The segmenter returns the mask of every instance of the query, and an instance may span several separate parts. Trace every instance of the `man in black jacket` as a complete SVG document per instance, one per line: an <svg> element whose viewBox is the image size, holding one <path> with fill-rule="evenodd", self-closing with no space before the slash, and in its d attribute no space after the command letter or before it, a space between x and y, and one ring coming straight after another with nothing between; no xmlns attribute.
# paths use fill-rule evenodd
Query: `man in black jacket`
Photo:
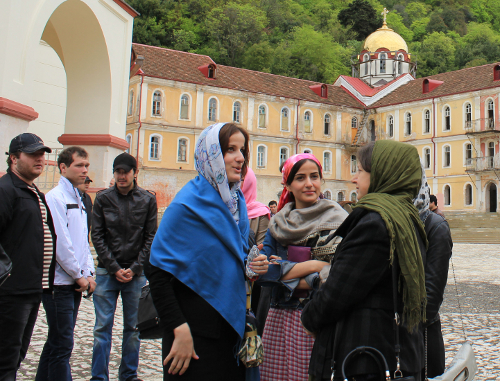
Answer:
<svg viewBox="0 0 500 381"><path fill-rule="evenodd" d="M136 158L124 152L115 158L113 165L115 185L98 193L94 203L92 226L92 240L98 256L97 285L94 295L96 318L92 364L92 380L107 380L109 357L111 345L111 335L117 298L120 293L122 297L124 325L122 348L122 358L119 371L119 381L140 381L137 376L140 343L138 334L135 330L141 288L147 283L143 271L144 261L148 261L151 246L157 227L157 208L156 197L151 193L137 186L134 178L137 171Z"/></svg>
<svg viewBox="0 0 500 381"><path fill-rule="evenodd" d="M16 374L21 362L25 358L38 313L42 292L50 293L53 283L55 264L55 248L56 238L50 212L45 200L44 194L40 192L33 182L44 171L45 161L45 152L52 152L37 135L25 133L17 136L11 141L7 161L8 167L7 174L0 178L0 244L12 263L12 269L9 276L0 288L0 326L3 332L0 344L0 381L12 381L16 379Z"/></svg>

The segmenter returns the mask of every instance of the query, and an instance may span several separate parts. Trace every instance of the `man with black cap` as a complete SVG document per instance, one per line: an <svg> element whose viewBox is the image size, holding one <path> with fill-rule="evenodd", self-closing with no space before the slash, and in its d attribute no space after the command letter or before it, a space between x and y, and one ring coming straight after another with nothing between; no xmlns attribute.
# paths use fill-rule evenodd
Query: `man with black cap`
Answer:
<svg viewBox="0 0 500 381"><path fill-rule="evenodd" d="M113 165L115 185L99 192L96 196L94 204L92 226L92 240L98 256L97 285L94 295L94 301L96 316L92 364L92 380L107 380L112 328L118 295L121 293L123 308L123 325L122 358L119 370L119 381L140 381L137 377L140 343L138 334L135 330L141 288L147 283L143 271L143 263L149 260L150 249L157 227L157 208L156 197L151 193L137 186L135 179L137 172L137 163L134 157L126 153L122 153L115 158Z"/></svg>
<svg viewBox="0 0 500 381"><path fill-rule="evenodd" d="M38 136L30 133L24 133L17 136L11 141L7 161L8 166L7 173L0 180L0 245L12 263L10 274L5 277L0 288L0 327L2 327L2 340L0 340L0 380L5 381L15 380L17 371L27 352L43 293L50 293L53 286L55 263L55 247L56 239L52 217L44 196L33 182L43 172L45 165L45 153L51 151Z"/></svg>
<svg viewBox="0 0 500 381"><path fill-rule="evenodd" d="M91 180L89 176L87 176L84 183L77 186L78 189L80 193L81 199L85 208L85 210L87 214L87 221L88 229L89 235L91 230L92 211L93 205L91 197L87 193L91 182L93 182L93 180Z"/></svg>

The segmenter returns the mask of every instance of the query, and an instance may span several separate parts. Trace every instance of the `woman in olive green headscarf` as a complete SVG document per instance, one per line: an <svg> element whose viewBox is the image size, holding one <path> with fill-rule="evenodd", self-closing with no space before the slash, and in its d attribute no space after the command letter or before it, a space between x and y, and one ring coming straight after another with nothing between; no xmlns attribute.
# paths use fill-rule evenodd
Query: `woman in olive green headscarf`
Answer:
<svg viewBox="0 0 500 381"><path fill-rule="evenodd" d="M404 376L415 376L416 381L420 379L420 371L423 367L423 349L420 324L424 320L426 299L424 265L426 240L423 226L412 201L418 193L422 176L419 156L415 147L394 141L378 141L361 148L358 154L358 172L352 180L356 185L359 201L353 211L335 233L343 238L337 249L328 279L319 291L303 310L302 322L306 330L317 336L310 362L309 373L314 380L331 380L331 359L334 358L335 380L340 380L342 363L348 353L359 346L371 346L381 351L389 365L392 374L397 369L392 280L392 264L396 265L399 282L397 297L398 311L403 319L403 326L398 329L401 349L400 364ZM378 364L366 355L360 355L345 369L349 380L365 381L380 380Z"/></svg>

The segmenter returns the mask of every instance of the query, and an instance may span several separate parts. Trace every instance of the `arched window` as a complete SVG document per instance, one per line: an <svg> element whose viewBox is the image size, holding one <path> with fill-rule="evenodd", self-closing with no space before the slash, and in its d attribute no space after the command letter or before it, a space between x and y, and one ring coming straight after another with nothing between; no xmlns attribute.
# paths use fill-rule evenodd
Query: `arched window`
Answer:
<svg viewBox="0 0 500 381"><path fill-rule="evenodd" d="M329 135L331 134L330 130L331 118L329 114L325 114L324 119L324 135Z"/></svg>
<svg viewBox="0 0 500 381"><path fill-rule="evenodd" d="M493 168L495 151L495 143L491 141L491 142L488 143L487 158L487 164L488 168Z"/></svg>
<svg viewBox="0 0 500 381"><path fill-rule="evenodd" d="M208 120L211 121L215 122L217 119L217 101L215 98L211 98L209 101L208 116Z"/></svg>
<svg viewBox="0 0 500 381"><path fill-rule="evenodd" d="M430 133L430 110L425 110L424 115L424 133Z"/></svg>
<svg viewBox="0 0 500 381"><path fill-rule="evenodd" d="M350 168L351 174L352 174L356 173L358 169L357 164L357 159L355 155L351 155L350 162Z"/></svg>
<svg viewBox="0 0 500 381"><path fill-rule="evenodd" d="M132 90L130 90L129 96L128 111L128 115L132 115L133 113L134 95L134 91Z"/></svg>
<svg viewBox="0 0 500 381"><path fill-rule="evenodd" d="M449 106L446 106L444 110L444 123L443 130L446 131L450 131L451 129L451 110Z"/></svg>
<svg viewBox="0 0 500 381"><path fill-rule="evenodd" d="M451 165L451 148L449 145L445 145L443 148L443 166L446 167L450 167Z"/></svg>
<svg viewBox="0 0 500 381"><path fill-rule="evenodd" d="M341 192L338 192L337 197L337 202L341 202L345 200L344 192L343 191L339 191Z"/></svg>
<svg viewBox="0 0 500 381"><path fill-rule="evenodd" d="M487 126L488 129L494 129L494 103L492 99L489 99L487 105L487 112L488 117Z"/></svg>
<svg viewBox="0 0 500 381"><path fill-rule="evenodd" d="M357 194L354 190L353 192L351 192L350 198L351 202L356 203L357 201Z"/></svg>
<svg viewBox="0 0 500 381"><path fill-rule="evenodd" d="M266 107L262 105L260 105L258 110L259 116L258 123L258 127L261 128L266 128Z"/></svg>
<svg viewBox="0 0 500 381"><path fill-rule="evenodd" d="M241 106L240 102L236 101L238 102L234 102L233 107L233 122L237 123L241 123Z"/></svg>
<svg viewBox="0 0 500 381"><path fill-rule="evenodd" d="M324 198L328 200L331 200L331 192L328 190L326 190L323 195L324 195Z"/></svg>
<svg viewBox="0 0 500 381"><path fill-rule="evenodd" d="M289 109L285 107L284 106L281 110L281 130L284 131L289 131Z"/></svg>
<svg viewBox="0 0 500 381"><path fill-rule="evenodd" d="M430 148L424 148L423 152L424 154L424 168L426 169L430 169L431 165L431 152Z"/></svg>
<svg viewBox="0 0 500 381"><path fill-rule="evenodd" d="M412 119L410 111L405 114L405 135L408 136L412 134Z"/></svg>
<svg viewBox="0 0 500 381"><path fill-rule="evenodd" d="M328 172L327 173L332 171L332 167L331 152L325 151L323 154L323 168L324 172Z"/></svg>
<svg viewBox="0 0 500 381"><path fill-rule="evenodd" d="M403 72L403 64L404 58L403 54L398 54L397 60L398 58L397 69L397 74L401 75Z"/></svg>
<svg viewBox="0 0 500 381"><path fill-rule="evenodd" d="M472 126L472 107L470 103L466 103L465 108L465 127L466 129L470 129Z"/></svg>
<svg viewBox="0 0 500 381"><path fill-rule="evenodd" d="M393 136L394 138L394 118L391 114L388 119L388 137L392 138Z"/></svg>
<svg viewBox="0 0 500 381"><path fill-rule="evenodd" d="M385 53L381 53L379 57L380 63L380 73L386 73L386 63L387 55Z"/></svg>
<svg viewBox="0 0 500 381"><path fill-rule="evenodd" d="M150 151L149 158L151 160L159 160L160 146L160 136L156 135L152 135L150 138L150 148L149 153Z"/></svg>
<svg viewBox="0 0 500 381"><path fill-rule="evenodd" d="M280 150L280 166L288 159L289 155L289 149L286 147L281 147Z"/></svg>
<svg viewBox="0 0 500 381"><path fill-rule="evenodd" d="M263 145L259 145L257 148L257 167L260 168L264 168L266 165L267 147Z"/></svg>
<svg viewBox="0 0 500 381"><path fill-rule="evenodd" d="M351 128L356 128L358 127L357 118L355 117L353 117L351 121Z"/></svg>
<svg viewBox="0 0 500 381"><path fill-rule="evenodd" d="M307 111L304 114L304 132L309 133L310 133L312 129L311 128L311 112Z"/></svg>
<svg viewBox="0 0 500 381"><path fill-rule="evenodd" d="M473 194L472 185L470 184L466 184L465 189L465 205L468 206L472 205L473 201Z"/></svg>
<svg viewBox="0 0 500 381"><path fill-rule="evenodd" d="M466 166L470 166L472 163L472 144L470 143L466 143L464 149L465 147L464 157Z"/></svg>
<svg viewBox="0 0 500 381"><path fill-rule="evenodd" d="M160 92L159 91L155 91L153 95L152 114L154 116L160 116L161 114L161 103L162 97Z"/></svg>
<svg viewBox="0 0 500 381"><path fill-rule="evenodd" d="M180 103L180 119L189 119L188 115L189 109L189 96L185 94L181 96Z"/></svg>
<svg viewBox="0 0 500 381"><path fill-rule="evenodd" d="M178 140L178 156L177 161L180 162L187 162L187 139L182 138Z"/></svg>
<svg viewBox="0 0 500 381"><path fill-rule="evenodd" d="M445 185L444 188L444 205L446 206L450 206L451 204L451 189L449 185Z"/></svg>
<svg viewBox="0 0 500 381"><path fill-rule="evenodd" d="M128 147L125 152L130 154L131 150L132 136L131 134L127 134L126 137L126 142L128 143Z"/></svg>
<svg viewBox="0 0 500 381"><path fill-rule="evenodd" d="M365 76L369 75L369 70L370 66L369 59L369 55L367 54L365 54L363 58L363 60L365 67Z"/></svg>
<svg viewBox="0 0 500 381"><path fill-rule="evenodd" d="M312 151L309 149L304 149L303 152L304 153L312 154Z"/></svg>

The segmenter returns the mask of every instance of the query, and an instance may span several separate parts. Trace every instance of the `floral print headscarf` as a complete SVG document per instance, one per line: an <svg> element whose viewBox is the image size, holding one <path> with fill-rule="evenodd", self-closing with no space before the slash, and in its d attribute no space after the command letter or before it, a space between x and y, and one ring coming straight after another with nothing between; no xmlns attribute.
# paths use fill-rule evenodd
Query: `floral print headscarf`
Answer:
<svg viewBox="0 0 500 381"><path fill-rule="evenodd" d="M225 164L219 140L219 132L226 123L217 123L206 128L201 134L196 144L195 153L195 167L199 174L205 178L218 192L237 223L239 219L238 206L238 191L240 188L240 181L233 183L230 188L225 168Z"/></svg>

